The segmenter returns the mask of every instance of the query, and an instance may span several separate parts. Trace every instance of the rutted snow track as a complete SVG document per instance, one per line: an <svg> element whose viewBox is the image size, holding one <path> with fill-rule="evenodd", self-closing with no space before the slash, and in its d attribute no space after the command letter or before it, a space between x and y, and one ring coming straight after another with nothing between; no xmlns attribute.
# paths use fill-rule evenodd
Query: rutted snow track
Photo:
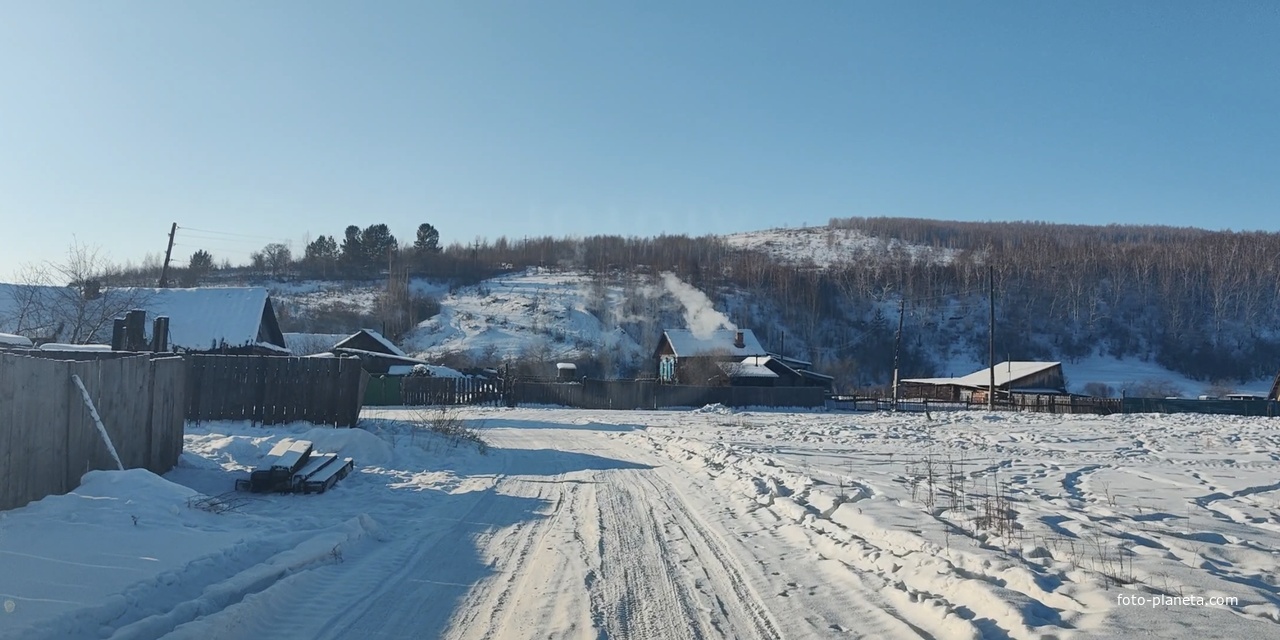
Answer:
<svg viewBox="0 0 1280 640"><path fill-rule="evenodd" d="M890 630L911 630L865 614L874 595L864 588L867 602L814 582L803 542L768 535L773 524L749 512L750 504L727 505L693 474L663 456L633 446L613 424L564 425L523 420L507 423L496 420L486 432L492 446L485 471L419 512L401 510L395 516L375 514L382 538L344 547L339 560L290 575L234 603L177 628L169 638L306 637L431 637L464 639L579 638L630 640L736 638L747 640L830 637L857 629L855 636L882 637ZM802 625L787 623L803 615Z"/></svg>

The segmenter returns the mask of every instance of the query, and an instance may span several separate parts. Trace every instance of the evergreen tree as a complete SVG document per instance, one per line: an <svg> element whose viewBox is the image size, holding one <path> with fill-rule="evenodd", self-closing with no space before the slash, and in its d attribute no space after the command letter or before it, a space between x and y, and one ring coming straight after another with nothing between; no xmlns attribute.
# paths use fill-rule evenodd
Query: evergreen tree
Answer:
<svg viewBox="0 0 1280 640"><path fill-rule="evenodd" d="M396 238L391 234L387 225L382 223L367 226L360 234L360 239L364 254L364 266L371 266L384 264L387 260L389 255L397 249L398 245Z"/></svg>
<svg viewBox="0 0 1280 640"><path fill-rule="evenodd" d="M365 253L363 247L362 233L358 226L354 225L349 225L345 230L345 236L341 246L341 260L352 267L362 267L365 263Z"/></svg>
<svg viewBox="0 0 1280 640"><path fill-rule="evenodd" d="M423 223L418 226L416 239L414 245L415 250L420 256L440 252L439 239L439 232L434 226L428 223Z"/></svg>
<svg viewBox="0 0 1280 640"><path fill-rule="evenodd" d="M321 235L314 241L307 245L303 261L306 268L318 273L323 277L328 275L336 265L341 256L336 240L331 236Z"/></svg>
<svg viewBox="0 0 1280 640"><path fill-rule="evenodd" d="M309 262L322 263L329 263L336 262L341 256L336 240L331 236L327 236L321 235L306 247L304 259Z"/></svg>
<svg viewBox="0 0 1280 640"><path fill-rule="evenodd" d="M198 250L193 253L188 262L188 268L180 275L180 284L185 287L195 287L199 285L200 280L210 272L213 268L213 259L210 253L204 250Z"/></svg>

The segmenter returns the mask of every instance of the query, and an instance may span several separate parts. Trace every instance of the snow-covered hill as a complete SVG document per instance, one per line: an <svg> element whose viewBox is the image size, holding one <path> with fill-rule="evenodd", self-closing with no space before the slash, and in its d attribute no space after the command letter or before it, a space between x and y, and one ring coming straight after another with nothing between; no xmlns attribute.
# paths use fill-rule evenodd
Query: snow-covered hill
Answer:
<svg viewBox="0 0 1280 640"><path fill-rule="evenodd" d="M586 275L571 273L553 273L538 268L524 272L498 277L474 286L462 288L441 298L441 314L421 323L403 339L403 347L410 353L429 358L437 358L449 353L465 353L478 360L494 361L532 356L552 360L570 360L593 357L604 351L626 360L637 360L645 355L637 337L633 337L611 320L620 316L624 294L620 287L595 285Z"/></svg>

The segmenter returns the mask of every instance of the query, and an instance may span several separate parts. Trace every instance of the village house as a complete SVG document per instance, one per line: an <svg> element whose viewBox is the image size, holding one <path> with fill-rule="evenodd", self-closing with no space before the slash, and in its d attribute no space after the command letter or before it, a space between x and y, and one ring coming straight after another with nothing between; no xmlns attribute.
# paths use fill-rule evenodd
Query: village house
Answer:
<svg viewBox="0 0 1280 640"><path fill-rule="evenodd" d="M821 386L830 389L832 377L807 370L811 363L802 360L785 358L765 351L752 331L748 329L716 330L699 336L690 330L678 329L664 331L655 352L659 382L666 383L705 386L757 386L778 387Z"/></svg>

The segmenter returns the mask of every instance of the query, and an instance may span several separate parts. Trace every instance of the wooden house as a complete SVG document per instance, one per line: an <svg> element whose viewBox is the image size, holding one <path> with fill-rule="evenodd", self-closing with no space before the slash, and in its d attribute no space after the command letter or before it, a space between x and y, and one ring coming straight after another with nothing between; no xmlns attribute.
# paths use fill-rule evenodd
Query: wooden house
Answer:
<svg viewBox="0 0 1280 640"><path fill-rule="evenodd" d="M690 330L677 329L664 331L655 352L659 382L702 386L726 384L727 378L724 370L718 366L725 363L737 363L748 357L767 357L766 353L753 333L747 329L729 330L719 330L703 333L696 333Z"/></svg>

